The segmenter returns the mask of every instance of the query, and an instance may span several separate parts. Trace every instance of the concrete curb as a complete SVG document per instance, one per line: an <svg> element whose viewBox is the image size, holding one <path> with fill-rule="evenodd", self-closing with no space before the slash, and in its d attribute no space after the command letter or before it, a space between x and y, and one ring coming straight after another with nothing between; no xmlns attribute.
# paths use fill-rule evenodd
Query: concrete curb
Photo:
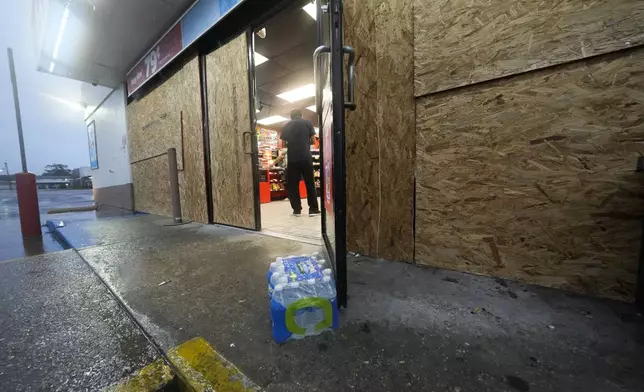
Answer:
<svg viewBox="0 0 644 392"><path fill-rule="evenodd" d="M169 350L166 355L181 380L189 390L196 391L240 392L261 391L261 389L245 375L240 370L211 347L205 339L197 337Z"/></svg>
<svg viewBox="0 0 644 392"><path fill-rule="evenodd" d="M158 359L118 383L104 389L104 392L152 392L168 390L175 381L175 375L172 370L163 359ZM174 389L179 389L175 387Z"/></svg>
<svg viewBox="0 0 644 392"><path fill-rule="evenodd" d="M201 337L197 337L168 350L166 357L158 359L117 383L106 388L103 392L168 392L172 391L189 392L206 392L210 391L223 392L258 392L262 390L235 366L212 348L208 342Z"/></svg>

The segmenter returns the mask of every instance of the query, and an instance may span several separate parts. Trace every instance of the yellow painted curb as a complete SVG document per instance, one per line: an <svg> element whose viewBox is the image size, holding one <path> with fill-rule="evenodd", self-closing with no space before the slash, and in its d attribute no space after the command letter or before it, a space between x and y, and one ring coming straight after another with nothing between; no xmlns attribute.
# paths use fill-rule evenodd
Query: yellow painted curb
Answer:
<svg viewBox="0 0 644 392"><path fill-rule="evenodd" d="M167 354L168 358L177 371L185 386L196 392L214 391L219 392L237 392L260 391L260 388L251 381L237 368L214 350L204 338L197 337L169 350Z"/></svg>
<svg viewBox="0 0 644 392"><path fill-rule="evenodd" d="M167 386L174 379L174 374L171 368L165 363L163 359L158 359L117 384L109 387L104 390L106 392L151 392L158 391Z"/></svg>

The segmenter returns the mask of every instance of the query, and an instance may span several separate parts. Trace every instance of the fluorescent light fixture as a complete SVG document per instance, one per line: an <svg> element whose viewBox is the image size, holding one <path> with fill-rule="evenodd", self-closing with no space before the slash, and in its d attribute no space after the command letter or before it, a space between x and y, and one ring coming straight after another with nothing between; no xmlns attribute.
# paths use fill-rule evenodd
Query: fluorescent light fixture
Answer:
<svg viewBox="0 0 644 392"><path fill-rule="evenodd" d="M55 64L56 65L52 60L50 63L49 69L49 73L53 73L55 68Z"/></svg>
<svg viewBox="0 0 644 392"><path fill-rule="evenodd" d="M86 105L83 104L79 102L75 102L71 101L55 96L48 94L43 93L39 94L54 101L67 106L72 109L81 111L86 109Z"/></svg>
<svg viewBox="0 0 644 392"><path fill-rule="evenodd" d="M315 88L315 84L309 84L277 95L280 98L292 103L298 101L315 96L316 94Z"/></svg>
<svg viewBox="0 0 644 392"><path fill-rule="evenodd" d="M254 52L254 58L255 66L258 66L268 61L269 59L266 57L256 52Z"/></svg>
<svg viewBox="0 0 644 392"><path fill-rule="evenodd" d="M310 111L315 112L317 111L316 105L312 105L305 108Z"/></svg>
<svg viewBox="0 0 644 392"><path fill-rule="evenodd" d="M264 118L257 121L258 124L263 125L270 125L280 123L288 120L288 119L284 117L279 115L275 115L270 117Z"/></svg>
<svg viewBox="0 0 644 392"><path fill-rule="evenodd" d="M317 19L317 14L316 5L313 3L311 3L301 8L307 13L315 20Z"/></svg>
<svg viewBox="0 0 644 392"><path fill-rule="evenodd" d="M65 31L69 16L69 10L67 6L66 6L64 10L63 15L58 33L55 44L53 54L53 58L55 61L58 57L59 51L63 36Z"/></svg>

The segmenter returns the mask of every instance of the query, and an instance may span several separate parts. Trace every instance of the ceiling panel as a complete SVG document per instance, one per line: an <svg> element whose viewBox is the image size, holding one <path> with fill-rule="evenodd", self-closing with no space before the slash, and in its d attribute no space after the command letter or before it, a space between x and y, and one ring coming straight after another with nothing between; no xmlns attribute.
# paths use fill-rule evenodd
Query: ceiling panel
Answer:
<svg viewBox="0 0 644 392"><path fill-rule="evenodd" d="M316 21L300 8L296 7L279 14L264 25L266 29L266 38L262 39L256 36L255 43L255 47L256 51L267 57L271 58L276 57L284 53L289 49L303 44L307 44L314 48L316 44Z"/></svg>
<svg viewBox="0 0 644 392"><path fill-rule="evenodd" d="M255 76L258 86L260 86L273 80L287 75L291 72L289 70L276 62L272 61L269 61L259 65L255 69Z"/></svg>
<svg viewBox="0 0 644 392"><path fill-rule="evenodd" d="M257 83L258 89L277 95L303 86L309 84L313 83L313 74L312 70L303 70L301 71L288 73L279 77L271 78L269 82L263 84L258 78Z"/></svg>
<svg viewBox="0 0 644 392"><path fill-rule="evenodd" d="M313 71L313 53L317 45L309 43L305 43L291 48L284 54L274 59L274 61L291 71L307 70L312 73Z"/></svg>

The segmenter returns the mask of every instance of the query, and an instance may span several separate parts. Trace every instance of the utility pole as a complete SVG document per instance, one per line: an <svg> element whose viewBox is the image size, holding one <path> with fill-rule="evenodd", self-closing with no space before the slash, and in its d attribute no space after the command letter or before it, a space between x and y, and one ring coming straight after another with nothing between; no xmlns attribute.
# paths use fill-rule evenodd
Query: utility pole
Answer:
<svg viewBox="0 0 644 392"><path fill-rule="evenodd" d="M22 172L27 173L27 168L24 144L22 124L17 82L14 64L13 56L13 52L11 48L7 48L7 52L9 61L9 66L11 79L13 90L14 103L17 126L21 157L22 167Z"/></svg>
<svg viewBox="0 0 644 392"><path fill-rule="evenodd" d="M5 173L6 173L9 185L9 189L12 190L12 184L8 167L7 161L4 162L5 169Z"/></svg>
<svg viewBox="0 0 644 392"><path fill-rule="evenodd" d="M22 173L17 173L15 177L21 227L23 238L32 237L41 237L42 235L36 180L36 176L32 173L28 173L26 160L20 109L16 74L14 64L12 48L7 48L7 52L9 65L10 74L13 90L14 103L21 156L22 169Z"/></svg>

